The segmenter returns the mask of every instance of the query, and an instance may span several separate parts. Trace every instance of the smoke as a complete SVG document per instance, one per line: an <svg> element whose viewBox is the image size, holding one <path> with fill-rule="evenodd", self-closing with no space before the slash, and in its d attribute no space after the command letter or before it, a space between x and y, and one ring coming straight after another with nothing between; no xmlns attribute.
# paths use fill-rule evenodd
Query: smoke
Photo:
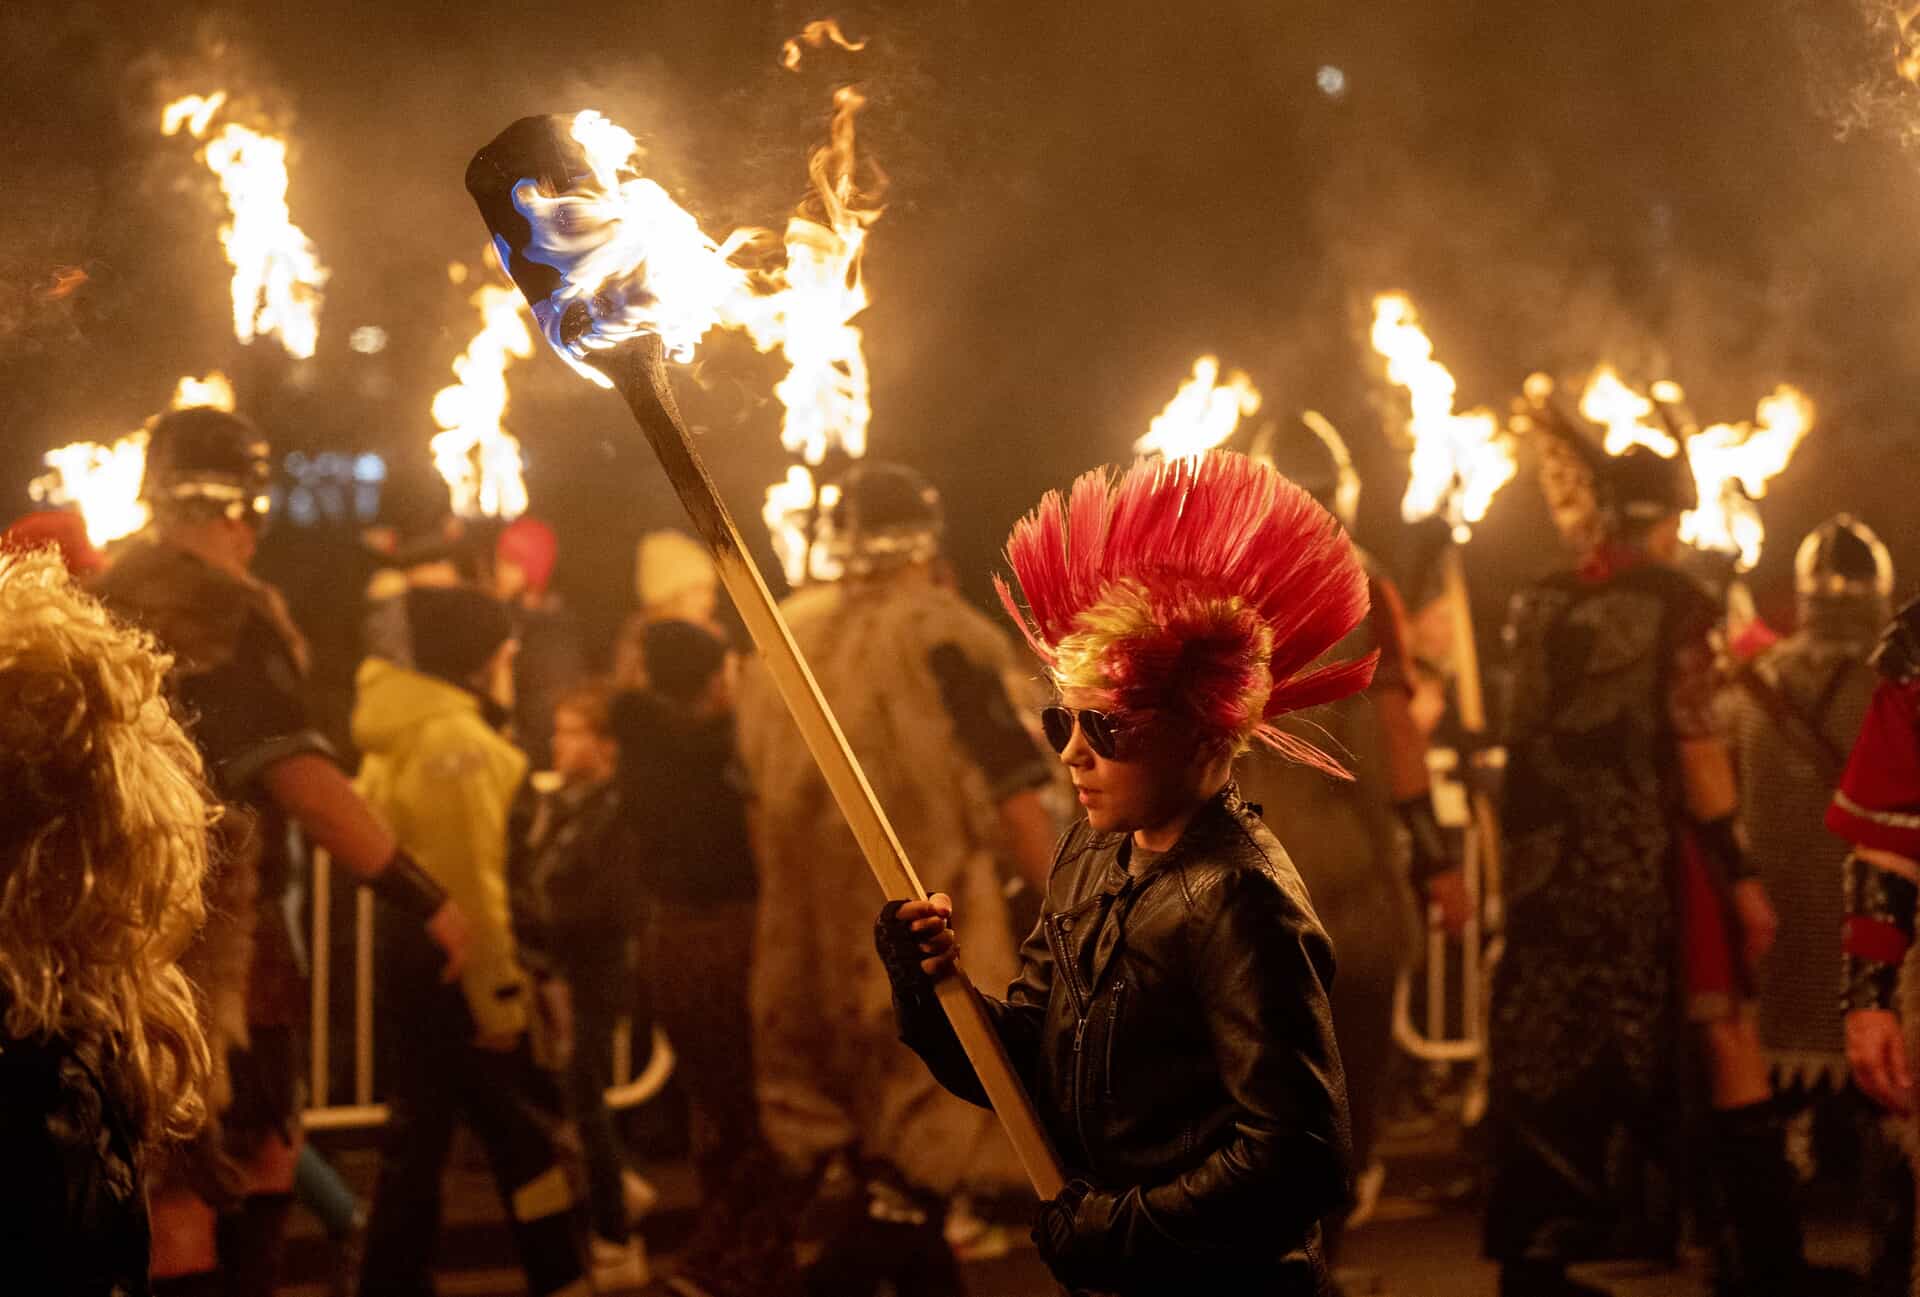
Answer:
<svg viewBox="0 0 1920 1297"><path fill-rule="evenodd" d="M401 471L428 475L429 401L471 332L470 287L447 282L448 261L475 263L484 232L460 185L466 158L518 115L596 107L640 135L652 173L716 235L741 224L778 228L806 190L806 152L823 138L835 85L861 85L860 148L892 181L867 252L874 455L914 461L944 489L956 568L978 594L1009 523L1043 491L1096 462L1122 460L1199 354L1248 371L1275 420L1314 407L1343 429L1363 479L1362 535L1391 551L1405 454L1387 438L1399 410L1364 339L1373 294L1409 292L1469 406L1503 407L1535 368L1577 385L1602 360L1633 381L1680 379L1703 420L1750 418L1755 399L1785 380L1811 392L1821 421L1763 507L1775 531L1762 581L1802 526L1844 502L1869 517L1898 551L1920 558L1920 531L1895 493L1920 391L1920 255L1909 236L1920 176L1906 154L1920 94L1896 70L1904 8L1882 0L1545 5L1494 0L1468 7L1225 0L1201 18L1146 0L1085 8L974 0L903 5L696 0L541 11L499 0L373 6L138 5L126 2L0 9L0 91L16 145L0 159L1 483L24 484L40 448L120 432L163 403L180 374L226 367L243 402L284 445L381 449ZM290 132L293 214L332 270L318 356L304 367L240 354L230 335L218 195L182 140L162 140L153 119L165 97L222 83ZM619 614L633 535L673 521L676 507L618 405L542 355L513 372L512 425L526 446L533 510L558 520L580 601ZM780 477L778 361L723 337L681 381L683 402L737 515L754 518L761 488ZM1524 473L1496 503L1474 555L1540 562L1538 490ZM783 42L829 13L865 50L810 49L797 72L780 66ZM391 339L377 356L349 351L347 335L375 324ZM63 297L45 295L63 266L88 276Z"/></svg>
<svg viewBox="0 0 1920 1297"><path fill-rule="evenodd" d="M1920 143L1920 5L1910 0L1852 0L1851 6L1805 5L1795 9L1793 17L1806 68L1810 99L1831 122L1836 135L1843 139L1859 132L1881 133L1908 148Z"/></svg>

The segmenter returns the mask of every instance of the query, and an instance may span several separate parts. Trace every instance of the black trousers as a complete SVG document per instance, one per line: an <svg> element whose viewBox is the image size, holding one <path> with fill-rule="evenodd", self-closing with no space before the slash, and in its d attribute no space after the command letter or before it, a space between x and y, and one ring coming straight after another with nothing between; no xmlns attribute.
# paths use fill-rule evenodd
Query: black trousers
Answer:
<svg viewBox="0 0 1920 1297"><path fill-rule="evenodd" d="M1635 1092L1621 1068L1601 1064L1578 1084L1547 1102L1529 1102L1497 1088L1489 1119L1492 1135L1492 1174L1483 1239L1485 1256L1496 1261L1560 1264L1647 1254L1646 1221L1669 1218L1680 1130L1677 1098Z"/></svg>
<svg viewBox="0 0 1920 1297"><path fill-rule="evenodd" d="M484 1147L532 1295L542 1297L570 1289L585 1293L577 1206L553 1142L542 1099L551 1087L540 1074L524 1038L510 1051L487 1050L473 1044L474 1025L461 990L438 982L435 951L406 944L387 950L389 983L402 1026L384 1054L391 1112L367 1237L360 1289L384 1297L430 1297L441 1215L441 1185L457 1125L467 1125Z"/></svg>

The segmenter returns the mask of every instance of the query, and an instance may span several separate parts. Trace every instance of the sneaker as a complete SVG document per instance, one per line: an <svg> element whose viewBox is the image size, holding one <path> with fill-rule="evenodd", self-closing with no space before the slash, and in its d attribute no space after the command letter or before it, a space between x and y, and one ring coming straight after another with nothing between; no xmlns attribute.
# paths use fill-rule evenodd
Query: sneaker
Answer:
<svg viewBox="0 0 1920 1297"><path fill-rule="evenodd" d="M659 1200L659 1193L650 1182L629 1168L622 1168L621 1175L622 1196L625 1208L630 1220L637 1221L652 1212Z"/></svg>
<svg viewBox="0 0 1920 1297"><path fill-rule="evenodd" d="M602 1294L614 1293L645 1287L651 1279L643 1244L637 1237L618 1243L593 1235L590 1239L590 1268L594 1292Z"/></svg>

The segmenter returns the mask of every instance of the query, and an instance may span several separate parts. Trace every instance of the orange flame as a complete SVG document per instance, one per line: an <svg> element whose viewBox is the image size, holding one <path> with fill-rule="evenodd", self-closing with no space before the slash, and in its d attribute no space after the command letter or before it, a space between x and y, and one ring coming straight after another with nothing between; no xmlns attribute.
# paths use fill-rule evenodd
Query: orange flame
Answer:
<svg viewBox="0 0 1920 1297"><path fill-rule="evenodd" d="M550 344L574 369L602 387L611 387L611 380L585 362L590 355L644 334L658 334L669 358L689 361L706 332L720 322L724 305L746 292L747 272L731 264L730 256L752 236L744 230L717 245L659 184L638 174L641 150L632 134L591 109L575 116L570 134L584 148L592 182L554 197L543 194L536 180L522 180L514 197L532 227L529 255L561 270L561 284L546 298L532 304L537 324Z"/></svg>
<svg viewBox="0 0 1920 1297"><path fill-rule="evenodd" d="M870 304L861 271L867 230L882 211L856 189L855 118L866 101L857 91L847 86L836 92L828 144L811 154L808 167L817 219L805 203L789 220L785 234L786 263L781 269L754 275L754 290L737 296L724 309L728 324L745 330L761 352L779 348L790 369L774 390L786 409L782 432L784 448L816 466L836 447L855 459L865 454L871 413L869 380L861 329L852 321Z"/></svg>
<svg viewBox="0 0 1920 1297"><path fill-rule="evenodd" d="M1412 411L1408 427L1412 440L1409 480L1402 503L1403 518L1411 522L1438 515L1450 524L1455 540L1463 542L1471 535L1471 525L1483 518L1494 496L1518 471L1513 438L1490 411L1478 409L1462 414L1454 413L1455 381L1445 366L1433 358L1433 344L1420 326L1410 300L1400 293L1376 296L1371 337L1373 349L1387 360L1387 378L1408 392Z"/></svg>
<svg viewBox="0 0 1920 1297"><path fill-rule="evenodd" d="M97 547L140 531L150 519L150 509L140 497L149 438L148 432L141 428L107 445L78 441L47 452L42 461L51 471L30 482L29 491L33 499L57 507L73 506L81 513L91 542ZM225 373L214 371L203 377L183 376L177 384L169 407L175 410L206 406L231 412L235 407L235 393Z"/></svg>
<svg viewBox="0 0 1920 1297"><path fill-rule="evenodd" d="M1890 6L1890 16L1893 20L1896 43L1895 54L1895 67L1899 76L1910 83L1920 85L1920 20L1920 4L1910 0L1900 0Z"/></svg>
<svg viewBox="0 0 1920 1297"><path fill-rule="evenodd" d="M89 274L82 266L65 266L54 269L47 284L39 292L40 299L45 302L62 300L70 296L91 280Z"/></svg>
<svg viewBox="0 0 1920 1297"><path fill-rule="evenodd" d="M533 355L533 337L523 315L522 298L513 287L483 284L470 300L482 315L481 328L452 366L457 382L436 392L431 407L432 418L443 431L430 439L435 465L448 486L453 510L458 516L515 518L528 506L519 441L501 424L509 398L505 372L510 359L525 359Z"/></svg>
<svg viewBox="0 0 1920 1297"><path fill-rule="evenodd" d="M170 408L177 410L198 407L210 407L228 412L236 410L236 397L231 382L223 372L216 370L201 378L185 376L178 381Z"/></svg>
<svg viewBox="0 0 1920 1297"><path fill-rule="evenodd" d="M832 508L838 499L839 488L831 483L818 491L811 472L804 466L792 465L784 480L766 489L762 518L769 531L774 551L790 586L797 586L808 580L834 580L840 575L840 565L815 541L814 522L820 511Z"/></svg>
<svg viewBox="0 0 1920 1297"><path fill-rule="evenodd" d="M151 512L140 497L148 440L147 432L140 429L107 446L89 442L74 443L48 451L42 460L51 471L30 483L31 497L52 506L74 506L81 512L90 542L97 547L135 533L147 524Z"/></svg>
<svg viewBox="0 0 1920 1297"><path fill-rule="evenodd" d="M576 116L570 132L586 154L591 178L563 195L547 196L532 179L520 182L514 197L532 229L528 255L560 271L560 286L532 308L546 340L580 372L605 388L611 381L586 362L591 355L645 333L657 334L671 359L689 361L707 332L716 326L741 330L762 353L778 348L789 365L775 392L785 407L782 444L812 466L836 449L855 459L865 455L871 410L862 331L853 321L869 304L861 269L868 227L882 214L871 196L885 181L869 160L864 190L857 177L855 118L867 101L848 86L836 92L828 142L809 156L810 194L786 224L784 266L750 270L733 259L765 232L740 228L718 243L657 184L638 172L642 151L631 134L595 111ZM804 543L782 532L802 510L812 512L812 476L791 474L769 491L765 514L790 571L805 571Z"/></svg>
<svg viewBox="0 0 1920 1297"><path fill-rule="evenodd" d="M1757 404L1755 423L1714 424L1691 435L1686 445L1699 496L1699 507L1682 517L1681 538L1694 546L1734 555L1738 571L1749 571L1758 563L1766 533L1755 502L1764 497L1769 481L1783 471L1815 421L1815 407L1810 399L1792 386L1782 385Z"/></svg>
<svg viewBox="0 0 1920 1297"><path fill-rule="evenodd" d="M1159 454L1169 459L1196 458L1231 438L1241 418L1258 412L1262 398L1245 372L1234 371L1223 385L1220 381L1220 363L1216 356L1206 355L1195 360L1191 374L1160 414L1151 421L1148 432L1133 445L1136 453L1144 455Z"/></svg>
<svg viewBox="0 0 1920 1297"><path fill-rule="evenodd" d="M291 220L286 198L288 183L285 141L229 121L196 154L219 177L231 216L219 233L233 272L231 290L235 336L244 344L261 335L275 335L291 356L308 359L316 351L321 289L329 277L309 239ZM162 133L171 136L183 128L196 138L203 138L227 98L223 91L207 97L189 96L168 104L162 111Z"/></svg>
<svg viewBox="0 0 1920 1297"><path fill-rule="evenodd" d="M1602 365L1594 371L1580 401L1580 412L1588 420L1605 428L1604 450L1610 455L1619 455L1635 444L1648 446L1663 457L1671 457L1679 452L1679 444L1669 432L1647 420L1655 408L1653 400L1627 386L1611 366Z"/></svg>
<svg viewBox="0 0 1920 1297"><path fill-rule="evenodd" d="M789 70L798 70L803 56L802 45L823 49L829 41L844 50L855 52L866 49L868 41L851 42L841 31L835 18L828 18L808 23L799 35L786 41L782 49L781 64Z"/></svg>

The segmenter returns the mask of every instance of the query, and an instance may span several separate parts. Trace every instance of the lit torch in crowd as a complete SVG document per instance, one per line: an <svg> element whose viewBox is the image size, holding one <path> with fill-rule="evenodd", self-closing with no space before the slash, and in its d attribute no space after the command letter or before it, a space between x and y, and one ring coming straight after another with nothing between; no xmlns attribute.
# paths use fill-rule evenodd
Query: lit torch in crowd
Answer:
<svg viewBox="0 0 1920 1297"><path fill-rule="evenodd" d="M509 397L505 374L509 361L533 355L533 340L520 294L511 287L485 283L469 299L481 314L481 328L452 366L457 381L434 395L431 412L442 431L430 440L435 466L448 485L454 513L463 518L516 518L528 508L528 497L522 474L520 443L502 424Z"/></svg>
<svg viewBox="0 0 1920 1297"><path fill-rule="evenodd" d="M1371 337L1373 348L1385 359L1388 379L1407 391L1411 405L1407 431L1411 441L1408 484L1402 502L1402 518L1411 523L1438 516L1448 524L1454 543L1443 550L1442 568L1451 616L1458 718L1468 735L1481 736L1487 727L1484 694L1461 545L1471 537L1471 525L1483 519L1495 495L1517 472L1514 438L1493 413L1482 408L1459 414L1455 410L1456 381L1434 354L1433 345L1404 294L1376 296ZM1498 827L1490 797L1477 790L1472 799L1485 895L1498 896Z"/></svg>
<svg viewBox="0 0 1920 1297"><path fill-rule="evenodd" d="M150 510L140 497L149 435L143 428L107 444L76 442L47 452L42 461L50 471L29 484L31 497L52 507L72 507L82 515L90 541L96 548L138 532L150 520ZM170 406L175 409L209 406L228 411L235 409L233 387L224 374L216 370L201 378L186 376L179 379Z"/></svg>
<svg viewBox="0 0 1920 1297"><path fill-rule="evenodd" d="M767 492L763 511L790 585L825 576L809 540L821 506L811 472L833 452L854 460L865 456L871 414L869 381L862 329L854 322L869 304L862 269L867 230L882 213L876 198L885 178L868 162L869 181L864 190L857 180L855 120L866 101L856 90L846 86L836 92L828 142L809 156L810 195L789 219L784 236L785 264L778 269L755 273L747 290L735 295L723 309L724 324L744 330L762 353L778 348L790 368L774 390L784 406L782 446L803 461Z"/></svg>
<svg viewBox="0 0 1920 1297"><path fill-rule="evenodd" d="M1580 402L1581 415L1605 429L1604 449L1609 456L1623 454L1631 445L1645 445L1667 459L1684 451L1696 486L1698 506L1682 516L1680 538L1698 549L1730 555L1738 572L1751 571L1759 559L1766 534L1755 502L1764 497L1770 480L1783 471L1815 422L1814 404L1799 390L1783 384L1758 404L1754 421L1695 428L1682 422L1676 408L1685 396L1680 386L1670 381L1656 382L1645 395L1625 383L1609 365L1597 368ZM1657 412L1663 426L1654 426L1647 418Z"/></svg>
<svg viewBox="0 0 1920 1297"><path fill-rule="evenodd" d="M1764 497L1769 481L1783 471L1815 421L1814 403L1796 389L1783 384L1758 403L1754 423L1713 424L1688 436L1686 446L1698 493L1698 506L1682 518L1681 538L1696 547L1733 555L1737 571L1750 571L1758 562L1766 533L1755 501Z"/></svg>
<svg viewBox="0 0 1920 1297"><path fill-rule="evenodd" d="M657 186L637 174L632 138L597 113L520 119L483 148L468 165L467 182L506 266L533 308L544 336L570 363L620 392L662 464L696 531L713 552L716 568L880 885L889 897L924 897L924 890L809 671L677 413L665 364L667 354L686 360L740 290L728 254ZM964 974L937 983L939 999L1039 1195L1051 1199L1065 1184L1044 1130Z"/></svg>
<svg viewBox="0 0 1920 1297"><path fill-rule="evenodd" d="M1160 414L1151 421L1148 432L1133 445L1136 453L1143 455L1159 454L1168 459L1198 457L1230 439L1242 418L1259 412L1262 397L1244 372L1234 371L1222 384L1219 358L1207 354L1194 361L1191 374Z"/></svg>
<svg viewBox="0 0 1920 1297"><path fill-rule="evenodd" d="M1403 517L1410 523L1437 516L1446 520L1456 541L1464 543L1471 536L1471 525L1482 519L1496 493L1516 474L1517 466L1512 437L1492 412L1482 409L1457 414L1454 409L1456 384L1449 370L1434 358L1432 342L1418 323L1411 302L1401 294L1376 296L1371 337L1374 350L1386 360L1387 377L1409 394L1411 416L1406 427L1412 442L1409 480L1402 504Z"/></svg>
<svg viewBox="0 0 1920 1297"><path fill-rule="evenodd" d="M228 120L209 138L212 120L228 103L225 91L208 96L188 96L168 104L162 111L162 133L171 136L183 130L204 142L197 155L219 179L229 207L229 220L220 230L220 239L233 269L231 288L234 331L241 344L251 343L257 335L274 335L291 357L310 358L316 350L321 291L329 275L308 237L292 222L287 202L286 141Z"/></svg>
<svg viewBox="0 0 1920 1297"><path fill-rule="evenodd" d="M1605 430L1604 449L1608 455L1618 456L1634 445L1645 445L1664 457L1671 457L1679 451L1679 443L1670 432L1647 422L1656 409L1654 400L1628 387L1611 366L1601 365L1593 373L1578 405L1582 416Z"/></svg>

